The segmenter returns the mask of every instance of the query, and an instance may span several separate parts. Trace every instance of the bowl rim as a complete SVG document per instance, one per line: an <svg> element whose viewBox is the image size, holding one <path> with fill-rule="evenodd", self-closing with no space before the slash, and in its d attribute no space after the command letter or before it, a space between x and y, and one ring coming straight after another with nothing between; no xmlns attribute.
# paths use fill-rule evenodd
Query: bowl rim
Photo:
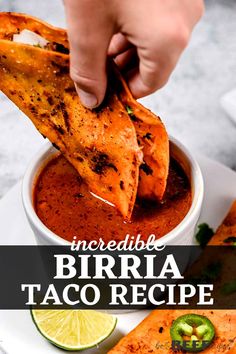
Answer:
<svg viewBox="0 0 236 354"><path fill-rule="evenodd" d="M56 154L56 150L48 140L36 154L29 164L22 181L22 191L21 189L23 206L28 219L43 236L44 240L46 238L51 244L66 245L71 245L71 242L64 239L53 232L46 226L43 223L39 218L34 210L32 196L32 187L40 170L39 166L43 167L50 159L50 155ZM191 206L188 212L180 223L171 231L157 240L158 243L163 244L170 244L178 235L184 231L188 231L197 220L201 209L204 193L204 183L202 173L199 165L192 153L180 142L171 136L169 138L171 144L178 147L190 163L192 179L192 187L193 193Z"/></svg>

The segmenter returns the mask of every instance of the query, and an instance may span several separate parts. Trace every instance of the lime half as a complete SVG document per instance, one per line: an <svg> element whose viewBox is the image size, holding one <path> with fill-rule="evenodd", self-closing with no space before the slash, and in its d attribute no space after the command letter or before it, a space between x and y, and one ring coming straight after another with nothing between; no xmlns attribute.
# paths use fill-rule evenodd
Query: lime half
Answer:
<svg viewBox="0 0 236 354"><path fill-rule="evenodd" d="M88 349L98 344L107 338L115 328L117 320L113 315L93 310L31 310L32 317L35 324L40 333L53 344L68 351Z"/></svg>

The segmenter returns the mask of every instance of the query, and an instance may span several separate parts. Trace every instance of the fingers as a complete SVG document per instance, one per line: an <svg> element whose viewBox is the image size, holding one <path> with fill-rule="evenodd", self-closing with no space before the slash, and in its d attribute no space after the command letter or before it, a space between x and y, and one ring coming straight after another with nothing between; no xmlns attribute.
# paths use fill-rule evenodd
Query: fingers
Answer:
<svg viewBox="0 0 236 354"><path fill-rule="evenodd" d="M114 59L115 62L121 72L127 72L138 66L138 64L139 60L137 55L137 51L135 47L133 47L122 53L117 55Z"/></svg>
<svg viewBox="0 0 236 354"><path fill-rule="evenodd" d="M102 101L105 95L107 82L106 71L106 64L108 47L115 29L109 13L106 7L106 1L101 2L98 0L64 0L68 27L68 32L70 44L70 72L82 104L89 108L93 108L99 105Z"/></svg>
<svg viewBox="0 0 236 354"><path fill-rule="evenodd" d="M122 33L118 33L114 35L110 43L108 50L108 55L111 56L116 56L119 54L124 52L133 47L133 46Z"/></svg>
<svg viewBox="0 0 236 354"><path fill-rule="evenodd" d="M127 82L132 93L135 98L140 98L148 95L163 87L167 82L171 74L175 67L181 53L179 50L173 51L173 45L170 53L157 45L155 47L151 46L151 53L147 54L145 49L138 50L139 63L134 66L131 70L127 72L126 77Z"/></svg>
<svg viewBox="0 0 236 354"><path fill-rule="evenodd" d="M83 104L91 109L97 106L102 102L105 94L107 82L106 69L107 55L112 56L122 71L126 72L127 81L134 96L138 98L149 94L162 87L167 81L188 41L193 27L202 15L204 9L203 0L195 0L191 2L187 0L149 0L147 4L141 0L103 0L64 0L66 12L71 53L71 77L75 82L77 90Z"/></svg>
<svg viewBox="0 0 236 354"><path fill-rule="evenodd" d="M190 36L190 29L177 23L167 26L162 26L159 31L148 40L146 40L146 46L139 46L137 52L139 59L139 66L128 72L126 78L131 91L135 98L143 97L152 93L164 86L167 82L189 40Z"/></svg>
<svg viewBox="0 0 236 354"><path fill-rule="evenodd" d="M144 6L142 0L131 0L126 3L126 8L120 7L120 25L121 31L125 34L127 39L136 47L139 60L139 64L135 66L127 72L126 77L129 86L134 96L138 98L148 95L161 88L167 82L190 38L191 32L194 26L200 18L204 9L203 0L194 0L194 3L187 0L149 0ZM120 58L122 63L126 57L124 53ZM125 0L120 0L121 5Z"/></svg>

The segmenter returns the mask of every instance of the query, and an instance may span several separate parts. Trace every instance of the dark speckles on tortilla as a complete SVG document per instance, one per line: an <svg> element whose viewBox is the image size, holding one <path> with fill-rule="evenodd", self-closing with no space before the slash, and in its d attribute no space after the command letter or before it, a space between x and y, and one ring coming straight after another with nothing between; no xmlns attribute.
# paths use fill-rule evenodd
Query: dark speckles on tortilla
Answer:
<svg viewBox="0 0 236 354"><path fill-rule="evenodd" d="M56 111L57 109L60 110L61 110L62 113L64 118L64 122L67 130L69 133L70 127L69 115L66 109L66 106L64 102L63 101L55 107Z"/></svg>
<svg viewBox="0 0 236 354"><path fill-rule="evenodd" d="M57 109L53 108L50 114L52 115L50 116L55 116L57 113Z"/></svg>
<svg viewBox="0 0 236 354"><path fill-rule="evenodd" d="M123 190L124 190L124 181L121 180L120 183L120 189Z"/></svg>
<svg viewBox="0 0 236 354"><path fill-rule="evenodd" d="M41 118L49 118L50 117L49 113L42 113L41 116Z"/></svg>
<svg viewBox="0 0 236 354"><path fill-rule="evenodd" d="M84 160L81 156L77 156L76 158L79 162L83 162Z"/></svg>
<svg viewBox="0 0 236 354"><path fill-rule="evenodd" d="M147 133L142 137L147 139L149 140L152 139L152 134L149 132Z"/></svg>
<svg viewBox="0 0 236 354"><path fill-rule="evenodd" d="M48 102L50 106L52 106L54 102L54 101L52 96L48 96L47 99Z"/></svg>
<svg viewBox="0 0 236 354"><path fill-rule="evenodd" d="M131 120L134 122L140 122L140 118L139 120L135 115L130 115Z"/></svg>
<svg viewBox="0 0 236 354"><path fill-rule="evenodd" d="M54 61L51 61L52 66L54 66L56 70L56 76L64 75L65 74L69 74L69 66L65 65L67 66L59 64Z"/></svg>
<svg viewBox="0 0 236 354"><path fill-rule="evenodd" d="M116 172L118 171L116 166L111 162L109 160L109 156L106 154L102 153L98 153L94 156L93 156L91 160L94 164L92 167L92 169L95 173L99 174L103 174L107 168L111 168Z"/></svg>
<svg viewBox="0 0 236 354"><path fill-rule="evenodd" d="M32 103L31 105L30 103L29 108L32 114L37 114L38 112L36 108Z"/></svg>
<svg viewBox="0 0 236 354"><path fill-rule="evenodd" d="M63 128L59 125L57 126L56 127L57 131L62 135L64 135L65 132Z"/></svg>
<svg viewBox="0 0 236 354"><path fill-rule="evenodd" d="M144 164L143 162L140 166L140 169L147 175L152 175L153 171L150 166L147 165L145 161Z"/></svg>

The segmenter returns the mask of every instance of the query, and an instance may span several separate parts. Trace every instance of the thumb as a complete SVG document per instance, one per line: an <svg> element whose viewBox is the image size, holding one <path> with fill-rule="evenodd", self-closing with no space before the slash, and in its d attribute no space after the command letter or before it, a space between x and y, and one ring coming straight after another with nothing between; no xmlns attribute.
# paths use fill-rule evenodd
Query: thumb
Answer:
<svg viewBox="0 0 236 354"><path fill-rule="evenodd" d="M104 7L104 3L97 0L64 0L68 27L68 31L70 46L70 69L71 77L75 84L78 94L83 105L89 108L94 108L100 105L104 98L107 84L106 68L107 54L108 49L113 33L113 25L106 8Z"/></svg>

